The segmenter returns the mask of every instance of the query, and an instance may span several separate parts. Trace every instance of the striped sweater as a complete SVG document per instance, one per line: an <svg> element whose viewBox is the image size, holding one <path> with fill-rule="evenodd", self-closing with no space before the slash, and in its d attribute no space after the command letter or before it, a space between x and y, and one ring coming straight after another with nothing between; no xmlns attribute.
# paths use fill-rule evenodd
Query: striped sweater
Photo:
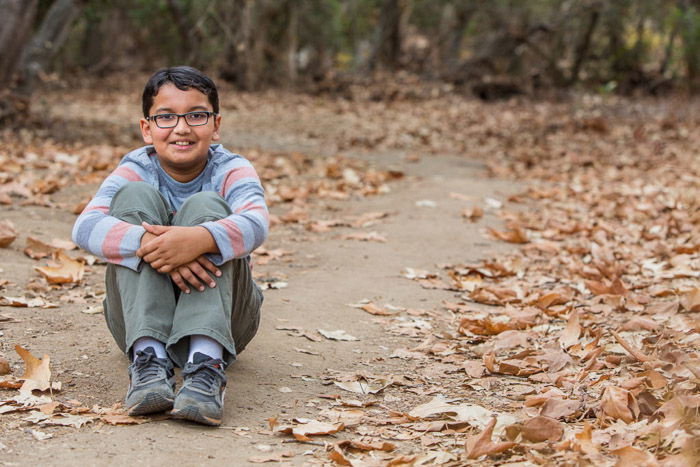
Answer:
<svg viewBox="0 0 700 467"><path fill-rule="evenodd" d="M180 183L171 178L160 166L154 147L148 146L137 149L125 155L115 170L103 181L96 194L77 219L72 232L73 241L81 247L111 263L118 264L138 271L141 260L136 254L145 230L142 226L130 224L109 215L112 198L122 186L130 182L143 181L157 189L168 201L172 210L177 211L187 198L201 191L213 191L221 195L234 213L221 220L202 223L214 238L220 253L208 255L214 264L220 265L234 258L246 257L267 238L269 226L269 217L262 186L255 170L248 160L223 148L219 143L210 147L207 165L198 177L188 183Z"/></svg>

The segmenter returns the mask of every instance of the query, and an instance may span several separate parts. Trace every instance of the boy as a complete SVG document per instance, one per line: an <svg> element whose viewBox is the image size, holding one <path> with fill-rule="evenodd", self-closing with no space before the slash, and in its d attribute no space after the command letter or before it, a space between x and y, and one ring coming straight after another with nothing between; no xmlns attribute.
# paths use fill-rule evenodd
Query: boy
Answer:
<svg viewBox="0 0 700 467"><path fill-rule="evenodd" d="M157 71L147 82L142 97L143 115L139 126L146 146L126 154L117 168L107 177L75 223L72 237L79 246L107 260L105 314L108 327L119 346L132 360L129 370L130 383L124 405L131 416L170 410L175 417L210 425L220 425L223 412L223 397L226 384L225 368L248 343L257 331L263 297L252 278L249 254L268 237L269 218L260 181L252 165L242 156L231 153L218 144L221 119L216 86L206 75L190 67L181 66ZM183 368L183 385L175 395L174 365Z"/></svg>

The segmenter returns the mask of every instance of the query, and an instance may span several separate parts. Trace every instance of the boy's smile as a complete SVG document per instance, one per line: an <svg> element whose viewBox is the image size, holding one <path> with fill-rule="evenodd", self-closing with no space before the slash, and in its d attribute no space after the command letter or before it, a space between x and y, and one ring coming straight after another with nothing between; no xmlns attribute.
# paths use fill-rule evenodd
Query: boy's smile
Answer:
<svg viewBox="0 0 700 467"><path fill-rule="evenodd" d="M219 140L220 115L210 115L205 125L190 126L184 116L177 117L177 124L171 128L160 128L153 119L148 120L141 118L140 125L144 142L154 146L161 166L166 173L179 182L187 182L197 177L205 167L210 143ZM149 113L149 117L165 114L183 114L196 111L211 112L213 109L206 95L196 89L192 88L185 91L179 89L174 85L169 83L162 86L155 97Z"/></svg>

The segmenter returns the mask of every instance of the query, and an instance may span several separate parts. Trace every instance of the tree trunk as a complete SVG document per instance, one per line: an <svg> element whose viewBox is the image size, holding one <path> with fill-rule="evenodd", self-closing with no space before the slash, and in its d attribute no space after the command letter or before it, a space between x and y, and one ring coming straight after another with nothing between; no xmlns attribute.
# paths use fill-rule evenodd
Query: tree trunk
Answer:
<svg viewBox="0 0 700 467"><path fill-rule="evenodd" d="M14 82L14 76L16 72L25 46L31 37L32 25L37 9L38 0L0 0L0 44L0 91L10 88Z"/></svg>
<svg viewBox="0 0 700 467"><path fill-rule="evenodd" d="M56 0L51 6L43 20L38 31L34 35L22 55L20 67L20 76L18 86L18 91L21 95L30 96L35 86L37 77L49 70L51 62L63 45L73 23L80 11L81 6L74 0Z"/></svg>
<svg viewBox="0 0 700 467"><path fill-rule="evenodd" d="M287 9L287 28L286 32L287 46L285 61L286 77L288 85L293 87L296 83L297 79L297 62L296 57L298 49L299 39L298 31L299 29L299 10L300 6L297 0L288 0L286 5Z"/></svg>
<svg viewBox="0 0 700 467"><path fill-rule="evenodd" d="M437 47L439 55L439 60L438 67L442 69L444 74L450 75L457 69L460 62L460 54L462 46L464 32L472 17L477 12L477 6L475 2L466 2L459 0L445 4L442 11Z"/></svg>
<svg viewBox="0 0 700 467"><path fill-rule="evenodd" d="M221 26L228 29L229 35L227 50L227 60L222 71L222 77L244 90L252 90L257 87L259 75L260 53L261 49L255 40L261 36L260 24L256 24L255 0L241 0L232 4L228 11L227 19Z"/></svg>
<svg viewBox="0 0 700 467"><path fill-rule="evenodd" d="M590 12L589 19L584 33L580 41L577 45L574 54L574 61L567 84L570 85L576 84L579 78L580 70L587 56L590 46L593 34L598 24L598 21L600 17L600 11L595 5Z"/></svg>
<svg viewBox="0 0 700 467"><path fill-rule="evenodd" d="M375 34L375 41L373 51L370 58L369 63L370 70L374 70L380 67L384 67L388 69L396 69L399 65L401 55L405 25L409 0L383 0L379 21Z"/></svg>

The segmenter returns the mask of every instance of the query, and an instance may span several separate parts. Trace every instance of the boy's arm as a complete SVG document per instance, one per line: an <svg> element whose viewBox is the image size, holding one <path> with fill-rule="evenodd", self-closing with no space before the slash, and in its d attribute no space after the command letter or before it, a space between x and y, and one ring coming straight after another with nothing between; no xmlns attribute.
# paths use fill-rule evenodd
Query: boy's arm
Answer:
<svg viewBox="0 0 700 467"><path fill-rule="evenodd" d="M93 254L111 263L118 264L137 271L141 261L136 252L140 245L145 230L142 226L130 224L110 215L109 210L113 197L121 187L130 182L144 180L139 167L134 164L126 163L114 170L104 181L98 190L95 196L86 207L75 222L72 233L72 239L79 246Z"/></svg>
<svg viewBox="0 0 700 467"><path fill-rule="evenodd" d="M231 209L232 214L223 219L201 224L212 236L219 251L206 256L216 265L220 265L232 259L246 257L263 243L267 237L269 230L269 213L265 202L263 188L255 170L246 159L240 159L228 168L223 179L221 194Z"/></svg>

